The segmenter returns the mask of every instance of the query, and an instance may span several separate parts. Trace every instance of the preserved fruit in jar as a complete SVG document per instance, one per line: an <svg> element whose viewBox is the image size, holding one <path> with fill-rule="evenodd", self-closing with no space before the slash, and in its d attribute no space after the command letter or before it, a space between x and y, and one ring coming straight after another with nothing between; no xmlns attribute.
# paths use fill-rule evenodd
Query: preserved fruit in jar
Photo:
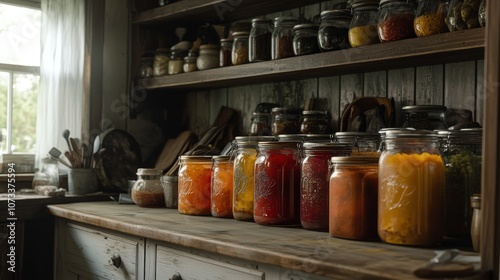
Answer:
<svg viewBox="0 0 500 280"><path fill-rule="evenodd" d="M447 7L447 2L442 0L419 0L415 16L414 23L414 28L415 32L418 37L427 36L447 32L448 30L446 23Z"/></svg>
<svg viewBox="0 0 500 280"><path fill-rule="evenodd" d="M211 213L213 217L229 218L233 218L232 209L233 183L233 164L230 156L214 156L212 159L212 166L211 199Z"/></svg>
<svg viewBox="0 0 500 280"><path fill-rule="evenodd" d="M302 109L298 108L276 107L272 109L271 113L272 123L271 129L273 135L277 136L283 134L296 134L300 133L300 121Z"/></svg>
<svg viewBox="0 0 500 280"><path fill-rule="evenodd" d="M272 33L271 48L271 59L275 60L276 59L291 57L294 55L293 48L293 39L294 35L293 32L293 28L298 21L296 18L290 17L277 17L274 21L274 28Z"/></svg>
<svg viewBox="0 0 500 280"><path fill-rule="evenodd" d="M161 207L165 206L164 194L163 187L161 184L160 177L162 174L161 170L144 168L138 168L137 173L138 179L134 184L131 190L131 198L133 202L137 205L141 207Z"/></svg>
<svg viewBox="0 0 500 280"><path fill-rule="evenodd" d="M380 3L380 13L378 25L378 33L380 41L385 42L399 40L416 37L413 24L414 22L414 15L415 9L412 3L405 0L382 0Z"/></svg>
<svg viewBox="0 0 500 280"><path fill-rule="evenodd" d="M211 215L211 156L180 156L180 166L178 174L178 210L181 214L200 215Z"/></svg>
<svg viewBox="0 0 500 280"><path fill-rule="evenodd" d="M303 111L302 114L301 126L300 126L302 134L324 134L329 132L329 115L327 111Z"/></svg>
<svg viewBox="0 0 500 280"><path fill-rule="evenodd" d="M352 47L358 47L378 43L380 42L377 31L378 21L378 7L379 3L378 0L355 0L352 5L352 11L353 17L350 24L348 35L349 42Z"/></svg>

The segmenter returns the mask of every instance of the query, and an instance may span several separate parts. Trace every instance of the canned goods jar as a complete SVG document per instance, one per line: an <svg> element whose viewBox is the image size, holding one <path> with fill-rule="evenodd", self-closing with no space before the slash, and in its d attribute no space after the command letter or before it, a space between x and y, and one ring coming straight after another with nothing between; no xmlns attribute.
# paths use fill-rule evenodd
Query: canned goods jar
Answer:
<svg viewBox="0 0 500 280"><path fill-rule="evenodd" d="M381 42L386 42L399 40L416 37L413 24L414 22L414 18L415 8L412 3L405 0L381 0L380 5L380 12L378 26L378 34Z"/></svg>
<svg viewBox="0 0 500 280"><path fill-rule="evenodd" d="M303 24L295 25L293 28L294 35L293 40L293 46L294 54L298 56L299 55L303 55L316 53L320 52L318 44L318 30L319 26L314 24Z"/></svg>
<svg viewBox="0 0 500 280"><path fill-rule="evenodd" d="M272 124L271 128L272 130L272 134L276 136L282 134L296 134L300 133L300 121L302 109L298 108L280 107L276 107L271 110Z"/></svg>
<svg viewBox="0 0 500 280"><path fill-rule="evenodd" d="M302 114L300 129L300 132L304 134L324 134L329 132L329 113L326 111L303 111Z"/></svg>
<svg viewBox="0 0 500 280"><path fill-rule="evenodd" d="M168 49L157 49L155 54L153 66L153 72L154 76L160 76L167 75L168 73L168 63L170 59L170 54Z"/></svg>
<svg viewBox="0 0 500 280"><path fill-rule="evenodd" d="M186 73L188 73L193 72L198 70L197 65L197 57L191 56L186 56L184 59L183 71Z"/></svg>
<svg viewBox="0 0 500 280"><path fill-rule="evenodd" d="M444 215L445 167L439 151L439 142L437 133L425 130L403 130L399 131L386 131L385 136L385 149L380 156L379 167L378 233L383 242L394 244L417 246L431 246L440 244L443 238L444 230Z"/></svg>
<svg viewBox="0 0 500 280"><path fill-rule="evenodd" d="M270 113L259 113L253 112L255 113L252 113L250 130L249 135L252 136L268 136L272 135L271 127L270 123L271 115Z"/></svg>
<svg viewBox="0 0 500 280"><path fill-rule="evenodd" d="M353 17L351 21L348 34L349 42L352 47L358 47L378 43L380 42L377 31L378 21L379 16L378 12L378 8L379 4L378 0L354 0L352 6L352 11Z"/></svg>
<svg viewBox="0 0 500 280"><path fill-rule="evenodd" d="M181 214L198 215L211 215L211 156L181 156L180 159L178 175L178 210Z"/></svg>
<svg viewBox="0 0 500 280"><path fill-rule="evenodd" d="M255 163L254 219L257 224L266 225L283 225L298 224L300 220L300 157L296 142L258 142L258 153Z"/></svg>
<svg viewBox="0 0 500 280"><path fill-rule="evenodd" d="M481 26L479 14L481 2L480 0L451 0L448 9L446 20L448 27L449 31L456 31L468 29L477 28Z"/></svg>
<svg viewBox="0 0 500 280"><path fill-rule="evenodd" d="M213 156L212 159L211 194L211 213L213 217L229 218L233 218L232 210L233 188L233 163L230 156Z"/></svg>
<svg viewBox="0 0 500 280"><path fill-rule="evenodd" d="M331 157L331 165L333 172L330 177L329 184L329 236L358 240L368 240L378 238L377 227L378 191L378 163L379 157Z"/></svg>
<svg viewBox="0 0 500 280"><path fill-rule="evenodd" d="M173 75L183 73L184 58L187 53L185 50L172 50L171 52L170 59L168 63L168 73L169 75Z"/></svg>
<svg viewBox="0 0 500 280"><path fill-rule="evenodd" d="M249 62L266 61L271 59L271 48L272 26L272 21L268 19L262 18L256 18L252 20L252 27L249 36Z"/></svg>
<svg viewBox="0 0 500 280"><path fill-rule="evenodd" d="M349 145L334 143L327 143L307 142L302 145L303 155L303 159L301 163L300 205L300 220L303 228L311 230L328 230L329 216L329 161L332 156L347 156L351 154L351 149Z"/></svg>
<svg viewBox="0 0 500 280"><path fill-rule="evenodd" d="M219 67L220 61L220 47L217 45L201 45L199 51L199 56L197 57L196 64L198 69L200 70L204 70L211 69Z"/></svg>
<svg viewBox="0 0 500 280"><path fill-rule="evenodd" d="M248 47L249 43L249 33L247 32L236 32L232 34L234 38L232 49L232 65L239 65L248 63L249 61L248 57L249 53Z"/></svg>
<svg viewBox="0 0 500 280"><path fill-rule="evenodd" d="M336 132L335 135L335 141L339 143L343 143L351 145L352 149L352 156L378 156L378 154L380 143L380 133L356 132Z"/></svg>
<svg viewBox="0 0 500 280"><path fill-rule="evenodd" d="M294 55L293 48L293 39L294 35L293 31L293 27L297 24L298 20L292 17L277 17L274 21L274 28L272 33L271 48L271 59L279 59L288 57L292 57Z"/></svg>
<svg viewBox="0 0 500 280"><path fill-rule="evenodd" d="M445 116L447 108L446 106L436 105L416 105L412 106L405 106L401 108L405 118L405 122L403 123L403 127L408 128L420 129L433 130L446 130L448 126L445 121Z"/></svg>
<svg viewBox="0 0 500 280"><path fill-rule="evenodd" d="M448 29L446 25L447 8L448 2L444 0L419 0L418 5L416 11L414 22L414 29L417 36L419 37L432 35L440 33L448 32Z"/></svg>
<svg viewBox="0 0 500 280"><path fill-rule="evenodd" d="M326 10L321 12L320 16L321 22L318 32L318 38L319 46L321 51L328 51L344 49L351 47L349 43L348 37L348 33L351 20L352 20L352 16L348 10Z"/></svg>
<svg viewBox="0 0 500 280"><path fill-rule="evenodd" d="M230 66L232 65L231 58L232 50L233 40L227 39L221 39L220 44L221 42L220 55L220 65L218 66L223 67Z"/></svg>
<svg viewBox="0 0 500 280"><path fill-rule="evenodd" d="M137 205L141 207L164 207L165 205L164 194L163 187L161 183L160 178L162 174L161 170L144 168L139 168L137 171L137 179L133 186L131 190L131 198L133 202Z"/></svg>

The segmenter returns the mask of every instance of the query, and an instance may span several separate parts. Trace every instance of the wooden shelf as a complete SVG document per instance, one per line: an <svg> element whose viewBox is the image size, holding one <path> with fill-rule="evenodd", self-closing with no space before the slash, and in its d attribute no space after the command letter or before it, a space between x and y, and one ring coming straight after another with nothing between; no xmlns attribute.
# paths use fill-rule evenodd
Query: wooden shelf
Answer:
<svg viewBox="0 0 500 280"><path fill-rule="evenodd" d="M362 71L366 72L387 69L437 64L441 63L474 60L483 58L485 41L484 28L475 29L455 32L372 45L362 47L289 58L207 70L168 76L139 79L137 84L147 89L188 89L226 87L269 82L346 74Z"/></svg>

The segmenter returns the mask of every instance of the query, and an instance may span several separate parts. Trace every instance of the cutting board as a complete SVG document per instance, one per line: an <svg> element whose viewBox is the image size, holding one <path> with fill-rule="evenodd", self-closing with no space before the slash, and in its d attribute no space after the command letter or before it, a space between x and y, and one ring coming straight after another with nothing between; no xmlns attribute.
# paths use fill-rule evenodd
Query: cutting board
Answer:
<svg viewBox="0 0 500 280"><path fill-rule="evenodd" d="M178 157L190 149L196 140L196 136L193 132L189 131L184 131L178 135L175 139L168 139L165 144L155 163L155 168L163 171L164 173L171 168L178 159Z"/></svg>

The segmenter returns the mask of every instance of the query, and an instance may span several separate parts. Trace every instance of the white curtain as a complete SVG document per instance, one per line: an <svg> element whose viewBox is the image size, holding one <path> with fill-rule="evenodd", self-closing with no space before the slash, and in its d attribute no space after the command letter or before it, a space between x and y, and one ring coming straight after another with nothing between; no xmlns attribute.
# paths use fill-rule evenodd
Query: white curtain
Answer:
<svg viewBox="0 0 500 280"><path fill-rule="evenodd" d="M81 138L82 124L83 75L84 63L85 15L85 0L41 0L41 6L42 16L41 43L40 90L38 100L37 127L37 140L36 163L47 154L52 147L56 147L63 153L69 149L62 135L64 129L70 129L70 137Z"/></svg>

